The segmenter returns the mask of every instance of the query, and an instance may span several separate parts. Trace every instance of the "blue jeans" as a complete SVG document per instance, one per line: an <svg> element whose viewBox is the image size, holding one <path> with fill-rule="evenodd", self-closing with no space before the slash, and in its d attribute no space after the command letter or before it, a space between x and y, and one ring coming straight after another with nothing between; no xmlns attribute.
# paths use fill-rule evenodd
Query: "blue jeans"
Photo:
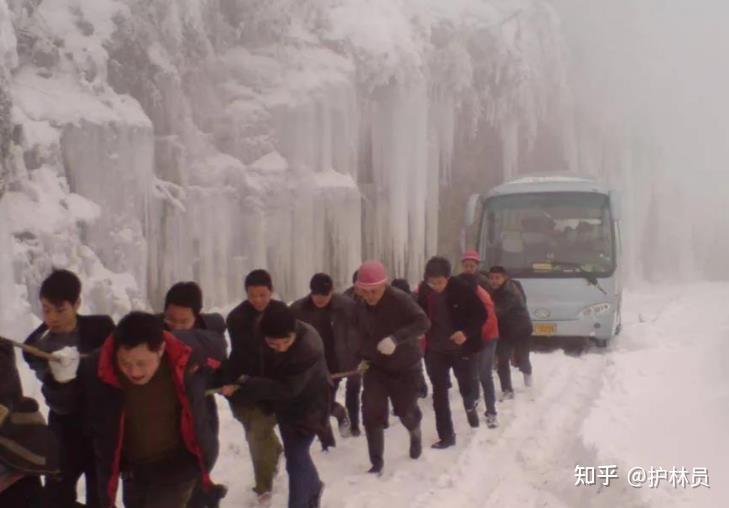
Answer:
<svg viewBox="0 0 729 508"><path fill-rule="evenodd" d="M286 460L286 468L289 479L289 495L288 508L309 508L319 505L315 502L320 494L322 486L318 473L310 454L310 448L315 436L311 434L304 433L292 426L285 424L279 424Z"/></svg>
<svg viewBox="0 0 729 508"><path fill-rule="evenodd" d="M498 339L487 341L485 348L480 353L480 372L479 372L486 408L486 415L497 415L496 404L495 388L492 371L495 352Z"/></svg>

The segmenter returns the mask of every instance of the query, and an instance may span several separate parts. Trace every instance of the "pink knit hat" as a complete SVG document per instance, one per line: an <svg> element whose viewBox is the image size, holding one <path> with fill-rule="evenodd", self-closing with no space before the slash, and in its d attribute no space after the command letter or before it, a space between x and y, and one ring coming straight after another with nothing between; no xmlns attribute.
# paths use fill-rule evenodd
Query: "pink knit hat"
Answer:
<svg viewBox="0 0 729 508"><path fill-rule="evenodd" d="M371 260L363 263L358 271L356 286L361 289L369 289L388 283L388 278L386 270L383 264L378 261Z"/></svg>
<svg viewBox="0 0 729 508"><path fill-rule="evenodd" d="M475 250L468 250L463 254L462 261L470 260L473 261L480 263L481 261L479 253Z"/></svg>

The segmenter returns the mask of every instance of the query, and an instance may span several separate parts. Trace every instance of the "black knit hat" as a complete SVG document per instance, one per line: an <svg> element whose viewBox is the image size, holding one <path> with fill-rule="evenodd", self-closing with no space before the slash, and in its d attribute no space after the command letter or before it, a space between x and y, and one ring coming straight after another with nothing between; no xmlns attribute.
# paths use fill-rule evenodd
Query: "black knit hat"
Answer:
<svg viewBox="0 0 729 508"><path fill-rule="evenodd" d="M331 277L327 274L323 273L316 273L312 278L310 282L310 286L311 294L318 295L328 295L332 292L333 288L333 281Z"/></svg>
<svg viewBox="0 0 729 508"><path fill-rule="evenodd" d="M273 338L285 338L295 331L295 318L293 312L289 309L287 305L279 301L271 301L264 312L260 322L260 330L264 337Z"/></svg>

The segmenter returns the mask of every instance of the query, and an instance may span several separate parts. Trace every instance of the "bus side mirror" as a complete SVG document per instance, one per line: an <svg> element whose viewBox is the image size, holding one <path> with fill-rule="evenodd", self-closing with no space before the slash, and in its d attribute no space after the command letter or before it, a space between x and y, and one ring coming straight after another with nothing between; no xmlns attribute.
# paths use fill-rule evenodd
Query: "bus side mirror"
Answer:
<svg viewBox="0 0 729 508"><path fill-rule="evenodd" d="M460 239L460 244L461 252L465 252L467 245L468 230L474 223L476 219L476 212L481 200L481 195L477 194L472 194L469 198L466 205L464 220L464 224L461 230Z"/></svg>
<svg viewBox="0 0 729 508"><path fill-rule="evenodd" d="M472 226L475 220L476 210L481 198L481 194L473 194L468 199L465 212L464 225L465 228Z"/></svg>
<svg viewBox="0 0 729 508"><path fill-rule="evenodd" d="M612 189L609 193L610 204L611 208L611 212L613 220L617 221L621 220L621 202L619 193Z"/></svg>

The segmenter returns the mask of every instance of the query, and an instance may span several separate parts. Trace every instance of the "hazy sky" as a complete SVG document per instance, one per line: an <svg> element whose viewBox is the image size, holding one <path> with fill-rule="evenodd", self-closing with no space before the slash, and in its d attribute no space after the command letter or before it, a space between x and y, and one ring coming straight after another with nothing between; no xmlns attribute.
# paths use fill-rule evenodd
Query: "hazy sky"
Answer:
<svg viewBox="0 0 729 508"><path fill-rule="evenodd" d="M671 154L668 161L679 166L691 163L696 170L726 177L729 171L729 31L726 24L729 19L729 3L724 0L552 0L561 12L577 79L577 92L587 97L594 107L617 121L628 121L631 127L643 130Z"/></svg>

